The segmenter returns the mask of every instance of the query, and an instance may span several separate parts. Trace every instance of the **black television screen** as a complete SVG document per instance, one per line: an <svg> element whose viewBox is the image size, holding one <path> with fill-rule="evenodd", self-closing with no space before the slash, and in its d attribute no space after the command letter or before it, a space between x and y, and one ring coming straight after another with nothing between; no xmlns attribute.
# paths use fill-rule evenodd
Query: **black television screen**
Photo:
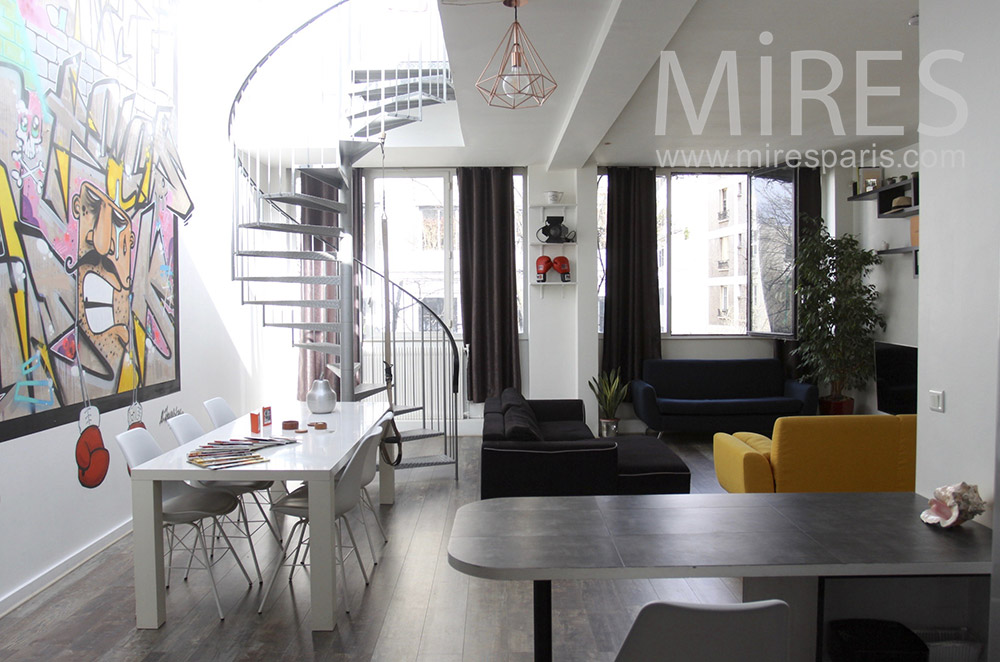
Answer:
<svg viewBox="0 0 1000 662"><path fill-rule="evenodd" d="M876 385L877 405L878 410L890 414L917 414L917 348L902 345L880 342L875 342Z"/></svg>

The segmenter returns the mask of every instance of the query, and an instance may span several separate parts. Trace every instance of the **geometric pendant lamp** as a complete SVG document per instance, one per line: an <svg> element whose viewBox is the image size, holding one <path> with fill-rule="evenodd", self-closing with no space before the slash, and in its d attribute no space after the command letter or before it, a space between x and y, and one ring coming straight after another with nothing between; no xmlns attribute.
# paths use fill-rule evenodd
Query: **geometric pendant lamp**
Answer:
<svg viewBox="0 0 1000 662"><path fill-rule="evenodd" d="M503 0L503 4L514 9L514 22L506 32L477 82L477 88L489 105L511 109L541 106L556 88L557 84L529 39L517 19L517 8L525 0Z"/></svg>

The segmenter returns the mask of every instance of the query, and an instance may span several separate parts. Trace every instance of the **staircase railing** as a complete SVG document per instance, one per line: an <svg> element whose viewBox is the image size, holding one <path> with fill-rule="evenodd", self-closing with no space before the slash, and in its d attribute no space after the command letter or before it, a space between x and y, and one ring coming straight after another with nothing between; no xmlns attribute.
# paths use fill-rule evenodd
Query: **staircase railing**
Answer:
<svg viewBox="0 0 1000 662"><path fill-rule="evenodd" d="M455 98L434 2L416 13L397 8L394 0L342 0L298 26L274 46L251 69L234 98L229 115L228 132L234 159L234 217L232 239L232 276L241 283L242 302L261 305L264 325L291 329L292 345L322 354L328 367L340 376L343 400L385 396L382 348L385 305L393 309L394 401L404 440L443 438L442 453L417 459L405 452L404 467L455 463L457 480L459 352L449 329L432 309L393 282L389 302L384 301L384 277L353 257L351 233L362 210L353 208L352 166L375 146L387 130L422 119L425 107ZM353 292L361 292L356 321ZM319 181L327 187L321 196L314 193ZM309 194L304 194L303 178L310 178ZM425 35L417 15L427 18Z"/></svg>
<svg viewBox="0 0 1000 662"><path fill-rule="evenodd" d="M388 363L392 365L395 387L394 398L397 415L396 419L405 442L442 437L441 453L414 457L411 453L404 453L403 467L431 466L455 463L457 477L460 359L458 345L448 326L431 307L391 280L389 304L393 340ZM361 329L359 358L363 374L380 372L385 364L385 320L384 275L357 260L356 265L359 284ZM374 397L386 398L384 392Z"/></svg>

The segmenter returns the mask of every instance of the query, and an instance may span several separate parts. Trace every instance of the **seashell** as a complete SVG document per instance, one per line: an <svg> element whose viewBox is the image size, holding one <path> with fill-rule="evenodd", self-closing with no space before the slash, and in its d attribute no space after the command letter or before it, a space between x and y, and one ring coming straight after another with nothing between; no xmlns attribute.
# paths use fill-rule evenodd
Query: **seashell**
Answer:
<svg viewBox="0 0 1000 662"><path fill-rule="evenodd" d="M986 503L980 497L977 485L968 485L965 481L954 485L938 487L934 491L934 497L929 500L929 508L923 511L920 516L921 520L927 524L936 525L946 528L956 527L984 512Z"/></svg>

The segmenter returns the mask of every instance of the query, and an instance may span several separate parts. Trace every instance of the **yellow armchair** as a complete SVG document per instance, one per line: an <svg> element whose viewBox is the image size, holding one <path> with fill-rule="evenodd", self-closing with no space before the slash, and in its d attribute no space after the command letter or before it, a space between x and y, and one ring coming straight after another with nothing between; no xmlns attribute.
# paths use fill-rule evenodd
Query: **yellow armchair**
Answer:
<svg viewBox="0 0 1000 662"><path fill-rule="evenodd" d="M758 434L742 432L732 434L718 433L714 435L714 463L719 484L729 492L826 492L913 491L915 486L916 415L850 415L785 417L777 419L771 439Z"/></svg>

